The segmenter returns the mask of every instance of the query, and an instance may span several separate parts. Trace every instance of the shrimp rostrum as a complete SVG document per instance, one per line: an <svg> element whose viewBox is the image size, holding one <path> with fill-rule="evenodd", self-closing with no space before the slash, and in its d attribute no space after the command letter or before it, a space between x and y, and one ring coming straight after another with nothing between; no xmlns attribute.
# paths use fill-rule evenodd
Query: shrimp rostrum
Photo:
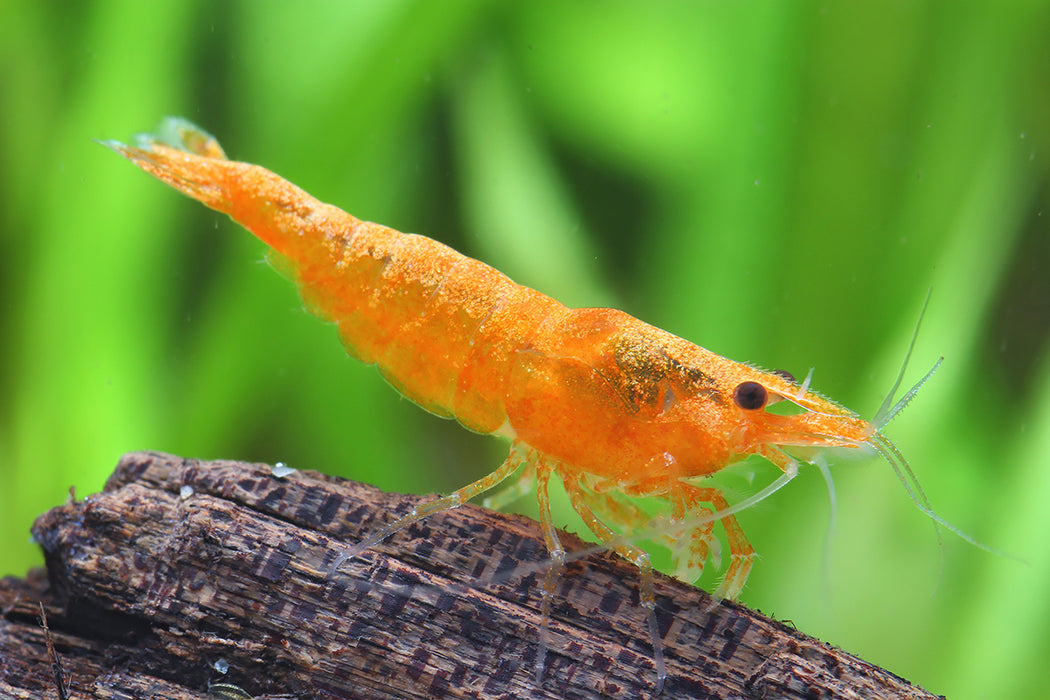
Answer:
<svg viewBox="0 0 1050 700"><path fill-rule="evenodd" d="M793 449L870 446L910 476L905 460L879 430L913 394L873 423L812 392L785 373L768 372L725 358L615 309L571 308L429 238L365 222L317 199L262 167L228 160L214 138L186 121L168 119L162 138L145 137L134 147L115 142L105 144L161 180L242 224L271 248L279 266L292 274L309 309L335 324L349 353L376 367L404 395L435 415L454 419L472 431L511 439L510 456L495 471L447 496L421 505L335 557L331 572L412 521L458 505L521 472L524 479L535 479L542 530L553 562L545 577L537 672L542 672L551 599L565 556L551 517L547 488L553 475L561 479L572 505L597 538L640 567L642 604L647 608L660 686L665 675L656 624L650 555L619 533L644 527L650 516L631 499L644 496L664 504L670 522L683 524L675 545L681 569L697 578L716 543L713 527L721 522L729 552L725 575L714 596L733 599L741 594L755 554L733 513L743 505L730 506L720 489L703 485L703 478L751 455L760 455L784 471L773 491L798 471ZM792 416L766 410L778 400L798 406Z"/></svg>

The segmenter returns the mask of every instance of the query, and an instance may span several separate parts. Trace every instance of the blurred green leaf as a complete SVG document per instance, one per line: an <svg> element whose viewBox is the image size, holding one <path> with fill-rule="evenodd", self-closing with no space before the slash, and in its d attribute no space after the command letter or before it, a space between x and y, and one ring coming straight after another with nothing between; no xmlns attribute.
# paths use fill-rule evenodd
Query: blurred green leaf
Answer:
<svg viewBox="0 0 1050 700"><path fill-rule="evenodd" d="M946 538L942 564L934 532L883 463L835 460L841 515L828 568L822 560L828 505L822 479L810 472L741 519L760 556L743 600L951 698L1036 696L1046 684L1047 623L1045 546L1050 388L1046 349L1050 326L1048 197L1050 138L1050 12L1043 3L579 2L143 2L106 0L70 5L10 0L0 27L0 295L0 353L0 573L20 574L41 560L27 533L33 517L68 497L98 490L122 452L156 448L190 456L286 461L412 492L451 490L497 465L505 446L424 414L390 390L375 371L346 358L333 329L306 314L291 285L263 264L263 247L228 221L174 194L91 142L151 130L165 114L184 115L217 135L234 158L260 163L358 216L433 236L571 304L612 304L727 356L802 374L815 365L815 388L870 416L894 378L927 288L934 292L910 374L915 379L942 354L945 365L888 432L906 453L938 512L980 540L1028 560L1027 567ZM754 486L767 483L773 468L757 463Z"/></svg>

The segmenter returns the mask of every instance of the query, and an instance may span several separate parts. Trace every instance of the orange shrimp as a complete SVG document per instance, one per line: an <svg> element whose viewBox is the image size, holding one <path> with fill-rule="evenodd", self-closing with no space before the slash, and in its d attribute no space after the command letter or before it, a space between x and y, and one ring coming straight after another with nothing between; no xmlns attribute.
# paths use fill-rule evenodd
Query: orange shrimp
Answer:
<svg viewBox="0 0 1050 700"><path fill-rule="evenodd" d="M900 468L913 478L905 460L879 430L914 394L917 387L872 423L817 395L785 373L767 372L723 357L619 311L605 308L571 309L432 239L365 222L317 199L262 167L228 160L214 138L186 121L170 119L166 124L169 143L146 137L136 148L109 141L107 145L159 179L236 220L271 247L281 266L293 275L309 308L335 324L350 354L377 368L401 393L432 413L456 420L472 431L510 438L511 454L497 470L447 496L421 505L335 557L330 572L411 522L456 506L494 487L523 467L523 479L536 481L541 526L553 563L545 575L536 673L543 672L552 595L566 558L549 511L548 484L553 474L561 478L572 505L598 539L638 566L641 572L641 601L647 611L659 692L667 676L656 621L650 555L613 529L642 529L651 519L629 497L655 497L685 531L678 548L685 571L698 577L715 543L714 522L723 525L731 556L715 598L736 598L745 585L755 554L733 513L778 489L798 472L796 448L871 447L890 462L920 507L938 522L917 484L913 490ZM783 476L758 495L731 507L719 489L693 483L751 455L761 455L783 471ZM765 409L777 401L789 401L801 411L783 416Z"/></svg>

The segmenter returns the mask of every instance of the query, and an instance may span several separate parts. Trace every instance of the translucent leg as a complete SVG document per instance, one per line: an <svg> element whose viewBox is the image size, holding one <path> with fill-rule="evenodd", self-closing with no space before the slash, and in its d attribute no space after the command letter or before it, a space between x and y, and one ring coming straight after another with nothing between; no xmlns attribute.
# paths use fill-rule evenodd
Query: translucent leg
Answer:
<svg viewBox="0 0 1050 700"><path fill-rule="evenodd" d="M630 495L639 496L664 495L672 500L674 519L687 523L696 516L706 513L716 515L731 508L721 491L712 487L698 487L678 479L673 480L669 486L666 480L661 479L631 485L624 490ZM735 517L730 513L718 518L725 530L730 552L730 558L724 579L713 595L717 599L729 598L735 600L742 590L752 567L755 553ZM686 567L691 573L702 571L703 563L718 542L712 535L713 523L706 522L690 528L689 557ZM793 473L782 477L785 483L793 477ZM712 504L713 510L703 507L704 503ZM780 482L771 492L783 486Z"/></svg>
<svg viewBox="0 0 1050 700"><path fill-rule="evenodd" d="M496 486L514 473L529 456L516 446L513 446L508 457L501 466L486 476L444 497L415 506L408 514L385 526L339 555L329 569L329 576L333 575L346 560L359 556L399 530L430 515L458 507L475 496Z"/></svg>
<svg viewBox="0 0 1050 700"><path fill-rule="evenodd" d="M734 516L730 514L719 519L725 530L730 552L729 562L724 579L714 593L714 597L718 599L726 598L734 600L740 595L752 567L755 553L742 529ZM715 488L700 488L684 482L680 482L674 498L681 499L684 508L696 508L702 503L710 503L716 512L728 509L729 505L721 492Z"/></svg>
<svg viewBox="0 0 1050 700"><path fill-rule="evenodd" d="M717 546L713 533L714 520L692 527L687 537L679 536L673 549L677 577L683 580L696 581L702 575L704 567L710 555L713 543ZM673 517L676 522L686 521L687 517L701 515L713 515L713 511L705 507L697 508L695 502L686 503L686 499L682 498L680 490L675 489L673 500Z"/></svg>
<svg viewBox="0 0 1050 700"><path fill-rule="evenodd" d="M640 527L644 528L652 523L653 516L630 501L620 499L619 492L597 491L580 483L582 493L587 496L592 508L598 515L613 523L621 523L625 526ZM671 550L676 546L676 539L670 535L653 538Z"/></svg>
<svg viewBox="0 0 1050 700"><path fill-rule="evenodd" d="M712 522L694 529L688 538L682 536L685 528L676 529L672 527L666 535L654 535L653 540L667 547L672 553L676 568L676 577L685 581L694 581L700 577L710 549ZM652 514L643 510L630 501L623 500L618 496L619 492L597 491L581 484L581 488L587 496L592 508L600 518L605 518L607 522L617 523L632 527L650 529L654 519ZM672 526L684 519L686 512L679 500L675 500L671 516Z"/></svg>
<svg viewBox="0 0 1050 700"><path fill-rule="evenodd" d="M535 486L536 480L536 468L533 461L527 461L522 473L519 478L497 492L485 498L482 502L483 506L495 510L500 510L530 494Z"/></svg>
<svg viewBox="0 0 1050 700"><path fill-rule="evenodd" d="M541 684L545 666L545 660L548 649L549 626L553 595L564 567L565 551L558 538L551 514L548 488L551 471L550 466L538 459L535 466L538 482L537 495L540 521L546 545L552 561L545 575L542 590L541 617L535 668L536 683Z"/></svg>
<svg viewBox="0 0 1050 700"><path fill-rule="evenodd" d="M649 555L643 550L633 545L624 543L620 537L596 516L586 500L595 496L582 488L577 478L563 475L563 481L573 507L591 531L604 543L610 546L619 554L633 563L640 569L641 581L640 597L642 606L647 610L648 624L653 651L654 663L657 674L657 682L654 695L660 694L667 678L667 674L662 642L658 634L653 573Z"/></svg>

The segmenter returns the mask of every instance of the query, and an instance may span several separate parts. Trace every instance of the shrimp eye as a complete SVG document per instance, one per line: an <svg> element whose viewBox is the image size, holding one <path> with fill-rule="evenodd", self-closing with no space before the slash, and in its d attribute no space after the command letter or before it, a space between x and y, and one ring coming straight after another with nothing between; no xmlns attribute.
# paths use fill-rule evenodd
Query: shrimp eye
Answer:
<svg viewBox="0 0 1050 700"><path fill-rule="evenodd" d="M737 405L746 410L755 410L763 407L766 403L768 396L766 389L759 383L751 381L747 381L738 385L735 391L734 398Z"/></svg>
<svg viewBox="0 0 1050 700"><path fill-rule="evenodd" d="M778 370L780 369L770 372L774 375L793 383L798 383L795 377L789 372L785 370Z"/></svg>

